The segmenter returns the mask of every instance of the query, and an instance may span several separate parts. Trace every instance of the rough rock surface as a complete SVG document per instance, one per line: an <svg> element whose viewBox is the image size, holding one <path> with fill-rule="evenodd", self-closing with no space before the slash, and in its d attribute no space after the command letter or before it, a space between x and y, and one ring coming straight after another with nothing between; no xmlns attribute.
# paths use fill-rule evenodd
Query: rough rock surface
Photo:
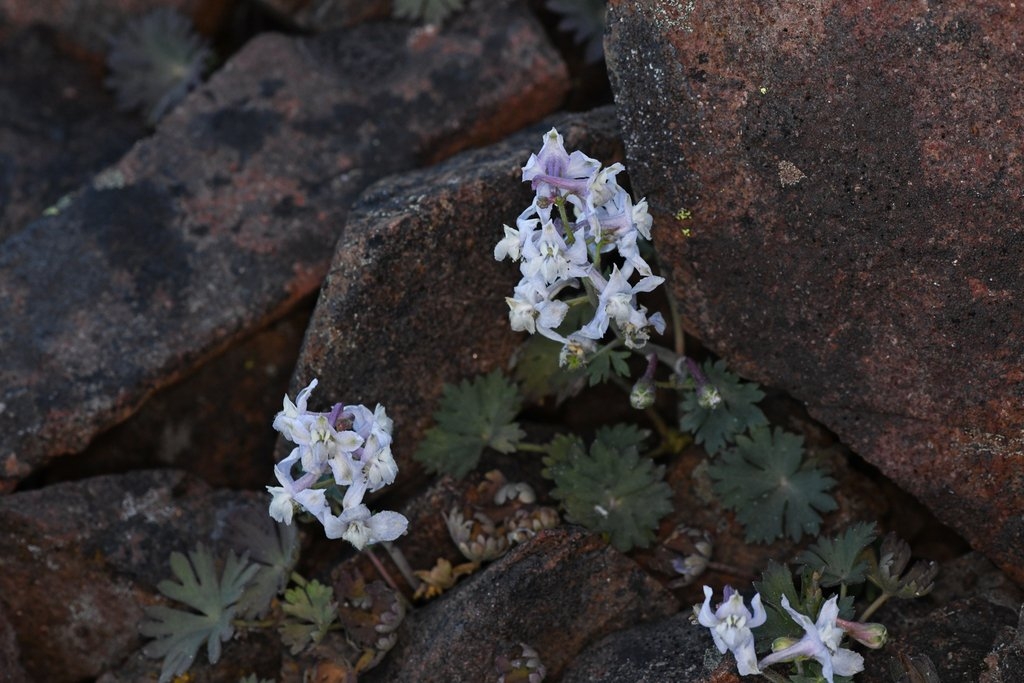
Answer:
<svg viewBox="0 0 1024 683"><path fill-rule="evenodd" d="M0 602L16 633L22 665L33 680L58 683L94 677L140 647L143 641L137 630L144 605L156 601L155 586L170 574L168 562L171 552L191 550L199 540L208 544L224 536L228 519L235 514L248 516L265 514L265 498L260 495L213 489L179 471L151 471L101 477L0 497Z"/></svg>
<svg viewBox="0 0 1024 683"><path fill-rule="evenodd" d="M722 656L715 649L706 629L691 623L691 613L686 610L665 620L647 623L608 636L584 650L562 678L561 683L678 683L738 683L741 679L735 672L735 665L731 656Z"/></svg>
<svg viewBox="0 0 1024 683"><path fill-rule="evenodd" d="M990 1L882 3L854 0L791 3L625 0L612 3L607 51L634 186L651 201L662 259L683 308L687 327L744 375L789 391L855 450L919 499L1016 579L1024 583L1024 308L1024 225L1021 221L1024 121L1024 5ZM684 207L694 215L687 223L673 218Z"/></svg>
<svg viewBox="0 0 1024 683"><path fill-rule="evenodd" d="M120 158L145 131L142 121L132 116L113 112L114 98L103 89L101 72L71 57L58 47L59 40L53 32L39 27L7 31L0 26L0 128L0 241L27 225L66 194L78 188L83 180Z"/></svg>
<svg viewBox="0 0 1024 683"><path fill-rule="evenodd" d="M232 341L278 317L319 287L350 205L362 188L383 175L434 161L471 146L491 142L556 108L566 87L564 67L525 7L511 5L461 14L441 31L427 32L395 24L371 24L306 40L265 33L255 39L163 122L155 136L140 143L114 167L79 192L59 215L38 221L0 245L0 319L12 322L0 329L0 490L7 490L53 455L79 451L96 433L127 417L154 390L170 383Z"/></svg>
<svg viewBox="0 0 1024 683"><path fill-rule="evenodd" d="M366 683L430 683L495 680L495 657L508 652L518 655L521 641L537 650L550 678L556 681L565 667L585 646L614 631L677 612L679 606L671 594L643 572L636 564L595 536L576 528L560 528L542 532L464 582L457 591L448 593L409 615L399 630L398 643L380 666L359 678Z"/></svg>
<svg viewBox="0 0 1024 683"><path fill-rule="evenodd" d="M505 365L524 336L509 330L507 298L521 275L512 263L495 261L492 254L503 224L511 224L532 199L529 186L521 182L521 166L540 148L543 134L554 125L565 135L568 150L584 145L588 154L609 164L620 150L613 108L602 108L590 114L553 118L488 148L466 152L438 166L386 179L367 190L353 209L313 315L293 379L292 396L315 376L321 380L310 409L325 409L333 402L383 404L395 422L397 457L405 478L414 445L431 421L444 382L454 383Z"/></svg>

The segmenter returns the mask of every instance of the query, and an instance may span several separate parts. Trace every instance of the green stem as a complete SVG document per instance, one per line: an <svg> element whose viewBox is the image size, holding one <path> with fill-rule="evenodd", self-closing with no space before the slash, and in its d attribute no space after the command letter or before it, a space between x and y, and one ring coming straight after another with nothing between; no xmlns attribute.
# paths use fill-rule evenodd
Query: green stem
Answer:
<svg viewBox="0 0 1024 683"><path fill-rule="evenodd" d="M539 453L547 453L549 448L545 445L524 442L520 442L516 444L516 451Z"/></svg>
<svg viewBox="0 0 1024 683"><path fill-rule="evenodd" d="M864 622L880 608L892 595L891 593L884 592L876 598L865 610L858 619L858 621Z"/></svg>
<svg viewBox="0 0 1024 683"><path fill-rule="evenodd" d="M279 622L275 619L253 620L233 619L231 623L238 628L253 629L264 629L273 627Z"/></svg>
<svg viewBox="0 0 1024 683"><path fill-rule="evenodd" d="M567 245L572 246L575 241L575 236L572 232L565 207L565 199L561 197L555 200L562 223L563 231Z"/></svg>

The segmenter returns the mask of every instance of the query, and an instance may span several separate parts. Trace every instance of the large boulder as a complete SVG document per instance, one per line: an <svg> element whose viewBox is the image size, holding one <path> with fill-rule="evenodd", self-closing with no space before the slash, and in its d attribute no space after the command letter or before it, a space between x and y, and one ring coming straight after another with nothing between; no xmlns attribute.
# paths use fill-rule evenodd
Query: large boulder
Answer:
<svg viewBox="0 0 1024 683"><path fill-rule="evenodd" d="M369 24L312 38L260 34L166 119L154 136L136 145L121 161L76 193L58 214L35 222L0 245L0 438L0 491L7 491L55 455L80 451L96 434L132 414L151 392L176 380L226 346L289 311L319 288L352 201L369 183L385 175L435 161L472 146L492 142L557 108L567 87L565 68L527 8L514 3L463 13L441 31L426 32L399 24Z"/></svg>
<svg viewBox="0 0 1024 683"><path fill-rule="evenodd" d="M1024 298L1022 205L1024 116L1023 9L1005 2L967 0L938 3L883 3L853 0L768 4L754 0L641 1L612 3L607 52L633 183L651 201L661 258L684 313L686 327L747 377L787 389L853 448L931 508L1019 582L1024 582ZM677 220L681 208L692 212L692 220Z"/></svg>

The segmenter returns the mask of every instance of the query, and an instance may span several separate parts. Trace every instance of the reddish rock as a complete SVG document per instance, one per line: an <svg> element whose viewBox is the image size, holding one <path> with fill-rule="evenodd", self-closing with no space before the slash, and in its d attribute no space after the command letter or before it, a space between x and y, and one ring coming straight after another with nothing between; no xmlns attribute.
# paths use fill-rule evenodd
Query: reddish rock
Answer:
<svg viewBox="0 0 1024 683"><path fill-rule="evenodd" d="M235 514L265 516L265 497L224 490L214 491L198 480L175 471L148 471L55 485L42 490L22 492L0 498L0 603L15 630L23 667L34 680L58 683L94 677L140 647L144 641L136 629L142 617L142 606L156 601L155 586L170 576L169 559L171 552L192 550L200 540L208 545L224 536L228 518ZM157 661L150 661L154 672L159 669Z"/></svg>
<svg viewBox="0 0 1024 683"><path fill-rule="evenodd" d="M441 32L426 35L396 24L370 24L310 39L261 34L166 119L153 137L142 142L106 174L103 185L83 188L59 215L35 222L0 246L0 319L10 322L0 332L0 490L7 490L54 455L80 451L95 434L130 415L155 390L171 383L237 339L287 312L318 288L355 195L376 178L494 140L555 108L566 87L564 69L526 8L516 5L461 15Z"/></svg>
<svg viewBox="0 0 1024 683"><path fill-rule="evenodd" d="M588 644L612 632L677 612L676 599L630 560L596 537L576 528L561 528L542 532L461 584L458 588L410 614L398 632L398 643L379 667L359 678L367 683L477 681L496 680L495 657L516 650L522 642L537 650L551 680L558 680L566 666Z"/></svg>
<svg viewBox="0 0 1024 683"><path fill-rule="evenodd" d="M73 58L58 48L58 40L52 31L40 27L5 31L0 27L0 129L0 241L19 230L78 187L89 177L120 158L145 131L144 125L136 117L114 112L114 98L103 88L101 71Z"/></svg>
<svg viewBox="0 0 1024 683"><path fill-rule="evenodd" d="M888 3L854 1L769 5L752 0L612 3L607 51L634 186L651 201L660 253L688 327L743 375L787 390L855 450L918 498L1016 579L1024 583L1024 340L1021 192L1024 182L1024 84L1016 76L1024 71L1024 7L1000 2ZM684 207L695 216L684 224L673 217Z"/></svg>
<svg viewBox="0 0 1024 683"><path fill-rule="evenodd" d="M334 402L384 404L395 423L396 455L403 472L397 485L408 486L414 446L431 423L444 382L453 383L505 366L524 336L509 329L506 299L521 276L512 264L494 261L493 248L501 236L502 224L511 224L532 199L529 186L521 182L521 167L540 146L542 135L554 125L565 135L567 148L579 148L609 164L619 148L614 112L609 107L588 114L549 120L490 148L468 152L432 168L387 179L366 191L352 212L312 318L293 379L292 396L315 376L321 380L310 409L324 409Z"/></svg>

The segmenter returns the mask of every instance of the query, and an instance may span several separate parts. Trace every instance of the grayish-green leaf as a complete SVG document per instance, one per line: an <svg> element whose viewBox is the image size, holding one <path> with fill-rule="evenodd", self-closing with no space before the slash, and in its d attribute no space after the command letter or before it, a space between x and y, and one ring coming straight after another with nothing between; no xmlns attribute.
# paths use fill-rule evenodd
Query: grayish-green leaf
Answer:
<svg viewBox="0 0 1024 683"><path fill-rule="evenodd" d="M693 434L695 443L702 444L709 454L716 454L736 437L749 429L767 424L767 418L755 404L765 396L757 384L743 381L737 376L727 371L725 362L720 360L716 363L705 362L702 369L708 381L716 388L722 401L715 407L700 406L696 387L685 392L680 405L681 416L679 429Z"/></svg>
<svg viewBox="0 0 1024 683"><path fill-rule="evenodd" d="M281 607L289 619L278 628L283 641L290 649L291 654L295 655L310 646L320 642L333 622L337 619L337 605L334 601L333 589L314 580L289 589L285 592L285 601Z"/></svg>
<svg viewBox="0 0 1024 683"><path fill-rule="evenodd" d="M212 664L219 660L222 642L230 638L234 631L231 621L237 610L237 604L247 584L258 570L260 566L248 563L247 558L229 553L219 582L212 555L201 543L188 557L180 553L172 553L170 565L178 582L166 580L159 583L158 591L196 611L190 612L161 605L146 607L145 612L146 620L138 627L142 635L156 639L143 648L143 653L152 658L164 658L159 682L164 683L188 670L194 660L200 646L206 642L208 660Z"/></svg>
<svg viewBox="0 0 1024 683"><path fill-rule="evenodd" d="M277 523L266 514L254 519L250 517L236 517L230 521L233 544L236 550L249 552L249 558L262 565L243 593L238 605L238 613L245 618L262 617L268 610L274 597L284 590L299 556L299 547L297 526Z"/></svg>

